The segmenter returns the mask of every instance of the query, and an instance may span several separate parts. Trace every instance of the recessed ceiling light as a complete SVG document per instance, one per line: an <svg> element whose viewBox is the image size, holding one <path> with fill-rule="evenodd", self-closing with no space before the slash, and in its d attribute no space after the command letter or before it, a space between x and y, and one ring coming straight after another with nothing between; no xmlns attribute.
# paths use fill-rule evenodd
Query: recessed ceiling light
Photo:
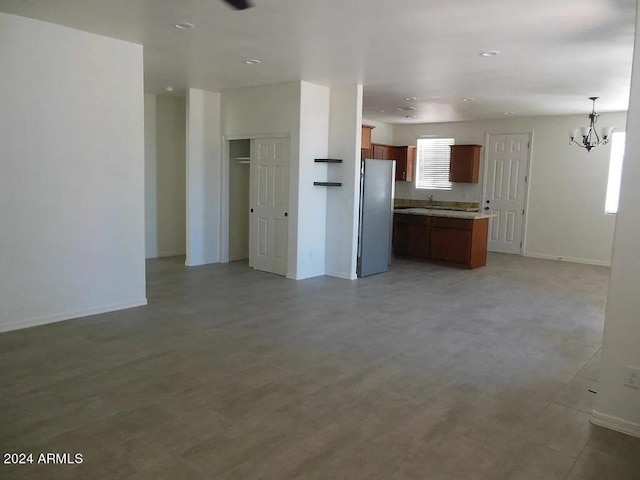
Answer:
<svg viewBox="0 0 640 480"><path fill-rule="evenodd" d="M513 115L514 112L503 112L504 115L508 116Z"/></svg>
<svg viewBox="0 0 640 480"><path fill-rule="evenodd" d="M174 25L172 26L177 29L182 30L190 29L194 27L194 24L187 22L180 22L172 24Z"/></svg>
<svg viewBox="0 0 640 480"><path fill-rule="evenodd" d="M470 97L469 97L462 98L462 101L465 102L469 102L474 100L475 99Z"/></svg>
<svg viewBox="0 0 640 480"><path fill-rule="evenodd" d="M401 107L397 107L397 110L402 111L412 111L416 110L416 107L412 106L405 106Z"/></svg>
<svg viewBox="0 0 640 480"><path fill-rule="evenodd" d="M248 59L247 61L246 59L244 63L250 65L256 65L261 63L261 61L257 59Z"/></svg>
<svg viewBox="0 0 640 480"><path fill-rule="evenodd" d="M406 115L405 118L417 118L417 115Z"/></svg>
<svg viewBox="0 0 640 480"><path fill-rule="evenodd" d="M378 111L381 113L386 113L389 111L385 109L382 109Z"/></svg>
<svg viewBox="0 0 640 480"><path fill-rule="evenodd" d="M407 101L414 101L418 98L414 97L404 97L404 100Z"/></svg>
<svg viewBox="0 0 640 480"><path fill-rule="evenodd" d="M174 88L175 87L169 86L167 86L163 88L164 91L169 92L173 92Z"/></svg>
<svg viewBox="0 0 640 480"><path fill-rule="evenodd" d="M491 50L493 51L483 51L478 54L481 56L486 57L490 57L495 56L500 54L502 52L495 50Z"/></svg>

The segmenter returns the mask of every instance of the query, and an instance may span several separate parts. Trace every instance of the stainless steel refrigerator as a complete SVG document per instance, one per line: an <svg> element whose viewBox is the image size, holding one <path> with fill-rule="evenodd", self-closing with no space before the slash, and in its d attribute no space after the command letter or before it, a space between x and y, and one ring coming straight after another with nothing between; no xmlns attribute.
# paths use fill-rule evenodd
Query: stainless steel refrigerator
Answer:
<svg viewBox="0 0 640 480"><path fill-rule="evenodd" d="M359 226L357 273L360 278L388 271L391 259L391 253L395 167L396 161L387 160L365 159L361 164Z"/></svg>

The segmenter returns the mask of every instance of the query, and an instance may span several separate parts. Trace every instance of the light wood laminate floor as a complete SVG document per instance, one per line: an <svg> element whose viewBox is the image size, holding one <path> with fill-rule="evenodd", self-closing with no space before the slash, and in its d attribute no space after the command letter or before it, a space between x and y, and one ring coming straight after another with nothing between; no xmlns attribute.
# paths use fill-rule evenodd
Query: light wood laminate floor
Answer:
<svg viewBox="0 0 640 480"><path fill-rule="evenodd" d="M390 272L354 282L325 277L296 282L249 269L244 262L186 268L181 257L148 261L148 306L0 334L0 451L82 453L83 464L0 466L1 479L176 480L231 479L323 479L533 480L640 479L640 440L590 425L590 412L598 390L598 369L608 269L490 253L487 268L469 271L407 261L395 261Z"/></svg>

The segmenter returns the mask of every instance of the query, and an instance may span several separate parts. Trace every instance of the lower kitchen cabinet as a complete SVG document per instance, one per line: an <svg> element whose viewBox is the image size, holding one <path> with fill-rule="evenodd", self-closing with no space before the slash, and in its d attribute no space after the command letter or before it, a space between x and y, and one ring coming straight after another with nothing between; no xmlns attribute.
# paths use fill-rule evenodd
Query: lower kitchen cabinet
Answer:
<svg viewBox="0 0 640 480"><path fill-rule="evenodd" d="M437 227L433 227L431 233L431 240L430 257L435 260L465 264L470 263L471 255L470 247L471 243L472 232L465 230L457 230Z"/></svg>
<svg viewBox="0 0 640 480"><path fill-rule="evenodd" d="M404 214L395 213L394 217L393 248L396 255L420 259L426 259L471 269L486 266L488 225L488 218L476 219L465 219Z"/></svg>
<svg viewBox="0 0 640 480"><path fill-rule="evenodd" d="M419 258L428 258L429 254L428 247L430 239L430 217L413 215L395 215L394 219L393 240L393 251L398 255L409 256Z"/></svg>

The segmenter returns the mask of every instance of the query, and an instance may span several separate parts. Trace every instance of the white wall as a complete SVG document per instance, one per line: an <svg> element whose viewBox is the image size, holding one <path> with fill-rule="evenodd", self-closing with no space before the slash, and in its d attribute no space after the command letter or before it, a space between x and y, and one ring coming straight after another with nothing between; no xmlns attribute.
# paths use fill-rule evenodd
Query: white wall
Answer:
<svg viewBox="0 0 640 480"><path fill-rule="evenodd" d="M158 226L157 217L157 191L156 184L157 180L156 133L156 96L152 94L144 94L144 124L145 146L145 258L154 258L158 256L157 237L157 230Z"/></svg>
<svg viewBox="0 0 640 480"><path fill-rule="evenodd" d="M374 121L363 119L362 123L376 127L371 132L372 136L371 141L375 143L393 145L394 143L393 130L393 125L381 122Z"/></svg>
<svg viewBox="0 0 640 480"><path fill-rule="evenodd" d="M527 255L554 258L605 265L610 262L615 215L605 215L604 210L610 150L610 145L599 147L589 152L568 143L568 131L588 124L589 103L585 101L585 115L520 118L510 118L506 120L394 126L394 142L399 145L403 144L414 145L421 135L452 136L458 144L485 144L487 133L533 133L532 157L527 217L527 228L524 248ZM483 184L454 184L452 191L416 190L414 182L396 182L395 198L414 198L425 199L432 194L436 200L481 202ZM625 130L626 113L602 114L598 124L615 126L620 130ZM484 148L480 170L484 170Z"/></svg>
<svg viewBox="0 0 640 480"><path fill-rule="evenodd" d="M343 186L329 189L327 195L326 271L328 275L349 279L356 279L356 271L358 227L360 158L362 113L362 85L331 86L330 101L329 157L343 159L340 170L340 176L334 179L343 182Z"/></svg>
<svg viewBox="0 0 640 480"><path fill-rule="evenodd" d="M336 165L327 166L327 164L315 163L314 158L328 158L330 88L301 81L300 108L300 128L298 182L298 231L297 256L298 260L296 279L308 278L325 274L325 253L327 198L328 187L314 186L313 181L325 181L327 177L327 169L341 168Z"/></svg>
<svg viewBox="0 0 640 480"><path fill-rule="evenodd" d="M600 377L596 407L594 411L594 422L617 430L640 436L640 391L623 385L627 366L633 366L640 369L640 350L638 343L640 336L640 321L637 316L640 309L640 297L637 292L640 281L640 218L637 213L640 205L640 139L637 135L627 135L619 210L615 232L611 277L608 295ZM640 16L636 23L636 35L628 123L628 132L640 132L640 34Z"/></svg>
<svg viewBox="0 0 640 480"><path fill-rule="evenodd" d="M157 168L156 186L157 190L157 256L185 255L186 245L186 193L185 180L186 162L185 158L186 108L184 97L165 95L159 95L156 100Z"/></svg>
<svg viewBox="0 0 640 480"><path fill-rule="evenodd" d="M221 154L221 94L192 88L187 90L186 179L186 229L187 233L186 264L192 266L219 262L221 258L220 246L221 202L221 173L222 169Z"/></svg>
<svg viewBox="0 0 640 480"><path fill-rule="evenodd" d="M290 184L289 203L289 222L287 277L297 279L297 257L298 247L296 226L298 221L298 193L297 189L298 181L300 126L300 101L301 89L300 82L290 82L258 87L244 88L224 91L222 95L222 133L226 139L241 138L250 138L285 135L290 138L290 159L289 180ZM223 230L228 230L228 187L229 175L227 165L222 172L222 178ZM223 259L228 253L227 239L223 238Z"/></svg>
<svg viewBox="0 0 640 480"><path fill-rule="evenodd" d="M185 254L186 249L185 174L186 167L185 160L186 107L184 98L175 96L145 94L145 231L146 257L151 258Z"/></svg>
<svg viewBox="0 0 640 480"><path fill-rule="evenodd" d="M0 98L3 113L0 117L0 218L2 229L0 243L0 330L7 330L145 304L144 147L143 63L142 46L39 21L0 13L0 63L2 67Z"/></svg>

